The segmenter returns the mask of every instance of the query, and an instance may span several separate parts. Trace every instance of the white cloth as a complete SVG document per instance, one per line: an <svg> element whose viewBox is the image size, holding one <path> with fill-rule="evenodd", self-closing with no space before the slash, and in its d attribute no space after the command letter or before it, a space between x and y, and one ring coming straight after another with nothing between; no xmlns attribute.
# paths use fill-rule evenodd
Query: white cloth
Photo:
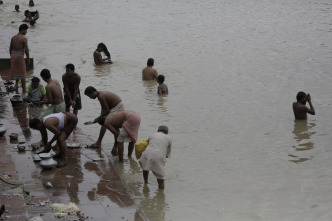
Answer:
<svg viewBox="0 0 332 221"><path fill-rule="evenodd" d="M120 128L119 132L119 136L117 137L117 141L120 142L132 142L131 138L130 137L125 130L126 129Z"/></svg>
<svg viewBox="0 0 332 221"><path fill-rule="evenodd" d="M64 127L64 114L62 113L55 113L57 114L52 114L48 115L43 118L43 123L45 123L45 121L49 118L55 117L59 119L59 123L57 127L58 130L62 130Z"/></svg>
<svg viewBox="0 0 332 221"><path fill-rule="evenodd" d="M142 154L141 158L139 159L139 163L142 169L148 171L152 171L155 176L159 179L165 179L166 174L165 171L164 167L167 160L166 158L170 158L171 152L172 141L170 136L161 132L156 132L148 137L149 144L145 150Z"/></svg>

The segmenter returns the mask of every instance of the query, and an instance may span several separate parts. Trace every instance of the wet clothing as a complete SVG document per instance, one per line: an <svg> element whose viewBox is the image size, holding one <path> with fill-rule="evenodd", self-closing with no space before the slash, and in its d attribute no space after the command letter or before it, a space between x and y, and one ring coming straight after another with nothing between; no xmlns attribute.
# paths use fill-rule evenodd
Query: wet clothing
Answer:
<svg viewBox="0 0 332 221"><path fill-rule="evenodd" d="M69 87L70 98L66 93L64 89L64 98L66 106L66 108L70 108L71 104L70 103L71 98L73 101L75 89L70 89ZM80 110L82 109L82 105L81 100L80 91L79 91L76 98L75 102L76 102L75 106L72 108L75 110Z"/></svg>
<svg viewBox="0 0 332 221"><path fill-rule="evenodd" d="M109 114L106 116L110 116L113 115L113 114L118 112L123 111L125 110L124 106L122 102L119 102L116 106L111 109Z"/></svg>
<svg viewBox="0 0 332 221"><path fill-rule="evenodd" d="M170 136L161 132L156 132L148 137L148 140L149 144L144 151L141 156L139 160L139 163L142 169L146 171L152 171L155 176L159 179L165 179L166 174L164 169L167 158L170 158L171 152L172 141Z"/></svg>
<svg viewBox="0 0 332 221"><path fill-rule="evenodd" d="M124 128L120 128L119 131L119 136L117 137L117 141L120 142L132 142L132 139L131 138L127 133Z"/></svg>
<svg viewBox="0 0 332 221"><path fill-rule="evenodd" d="M24 53L25 52L12 50L11 55L11 78L12 80L25 79L26 75L26 66L24 58Z"/></svg>
<svg viewBox="0 0 332 221"><path fill-rule="evenodd" d="M63 101L62 103L58 104L54 104L50 106L44 111L43 111L39 117L39 119L41 119L46 116L50 114L55 113L65 112L65 102Z"/></svg>
<svg viewBox="0 0 332 221"><path fill-rule="evenodd" d="M140 125L141 119L139 115L135 112L134 112L128 116L127 117L125 121L122 125L123 128L131 139L132 141L132 142L136 143L138 136L138 130Z"/></svg>
<svg viewBox="0 0 332 221"><path fill-rule="evenodd" d="M44 124L46 120L50 118L55 117L59 119L59 123L57 127L58 130L62 130L64 127L64 113L55 113L57 114L52 114L48 115L43 118L43 122Z"/></svg>

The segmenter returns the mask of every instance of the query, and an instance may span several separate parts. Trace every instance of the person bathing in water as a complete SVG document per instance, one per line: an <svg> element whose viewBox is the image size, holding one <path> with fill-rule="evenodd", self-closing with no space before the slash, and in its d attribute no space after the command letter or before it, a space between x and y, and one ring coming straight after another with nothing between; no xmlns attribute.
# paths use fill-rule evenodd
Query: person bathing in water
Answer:
<svg viewBox="0 0 332 221"><path fill-rule="evenodd" d="M295 118L295 119L300 120L306 120L307 118L307 113L312 114L310 115L315 115L315 111L313 106L311 102L311 97L309 93L307 95L305 92L299 91L296 97L297 100L298 101L293 103L293 110ZM306 105L306 102L308 102L310 107L309 109Z"/></svg>
<svg viewBox="0 0 332 221"><path fill-rule="evenodd" d="M97 65L108 64L112 64L113 62L111 60L111 56L105 44L101 43L99 43L96 50L95 50L93 55L95 64ZM108 58L102 58L101 52L103 52L106 56Z"/></svg>

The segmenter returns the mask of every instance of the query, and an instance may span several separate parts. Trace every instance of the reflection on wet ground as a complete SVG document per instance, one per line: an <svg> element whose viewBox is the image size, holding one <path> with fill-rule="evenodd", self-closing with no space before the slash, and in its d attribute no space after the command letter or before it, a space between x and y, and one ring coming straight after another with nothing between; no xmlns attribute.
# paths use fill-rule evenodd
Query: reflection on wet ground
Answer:
<svg viewBox="0 0 332 221"><path fill-rule="evenodd" d="M106 154L100 149L91 149L85 148L83 144L80 148L67 148L67 158L68 166L60 169L56 169L45 170L40 167L38 162L35 163L35 167L30 168L31 173L24 173L20 174L20 182L24 183L37 179L41 181L43 185L50 182L53 188L44 189L51 203L60 203L67 204L71 202L76 203L84 217L94 218L94 220L146 220L146 219L134 202L109 160ZM11 107L10 102L2 101L0 107L2 111L0 116L8 119L6 123L10 130L10 125L20 124L22 132L19 132L19 139L8 144L12 145L24 139L30 144L39 142L41 138L39 131L31 130L28 126L28 122L31 117L32 109L28 110L26 103ZM92 142L79 128L72 133L67 142L78 142L82 144L90 143ZM26 151L20 154L21 158L24 157L24 160L14 160L23 169L27 162L32 162L31 154L36 151L32 150ZM49 133L49 137L54 136Z"/></svg>
<svg viewBox="0 0 332 221"><path fill-rule="evenodd" d="M297 151L306 151L314 148L314 143L309 138L317 132L315 132L311 130L315 127L315 123L309 123L305 120L295 120L294 123L294 128L292 133L295 135L294 140L296 141L296 145L293 145L293 148ZM313 156L309 157L300 157L293 154L289 154L290 157L295 158L289 161L296 163L300 163L309 160L313 158Z"/></svg>

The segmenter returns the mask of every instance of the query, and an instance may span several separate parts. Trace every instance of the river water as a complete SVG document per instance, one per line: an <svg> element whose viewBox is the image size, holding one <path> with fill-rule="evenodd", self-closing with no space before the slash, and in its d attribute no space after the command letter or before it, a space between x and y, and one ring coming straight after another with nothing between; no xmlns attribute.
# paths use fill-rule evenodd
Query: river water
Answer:
<svg viewBox="0 0 332 221"><path fill-rule="evenodd" d="M148 186L143 184L142 172L135 157L119 164L117 158L109 155L114 165L136 202L150 220L302 220L330 220L332 216L332 145L331 79L332 62L332 3L328 0L299 1L295 0L210 0L132 1L45 0L35 2L40 14L37 24L28 30L29 47L35 58L35 70L28 75L38 75L43 68L50 68L53 78L60 81L67 63L73 63L82 78L81 91L91 84L99 90L108 90L119 94L128 110L133 110L139 113L142 119L139 135L139 140L156 131L160 124L168 125L173 141L172 158L166 163L167 175L165 192L158 191L155 177L150 173ZM82 95L83 108L79 113L79 126L86 137L86 142L96 141L99 131L98 125L84 126L83 122L95 118L100 112L99 102ZM309 116L306 122L295 122L291 107L297 93L302 90L311 94L317 116ZM157 84L141 81L141 71L149 57L154 57L157 72L166 76L165 82L169 88L169 96L159 97L156 93ZM106 43L115 64L100 67L94 67L92 53L100 42ZM9 21L23 19L23 14L13 13L14 3L5 2L1 9L1 27L18 29L18 24ZM113 136L108 132L103 141L103 148L108 154L113 144ZM22 10L28 9L27 1L18 1Z"/></svg>

